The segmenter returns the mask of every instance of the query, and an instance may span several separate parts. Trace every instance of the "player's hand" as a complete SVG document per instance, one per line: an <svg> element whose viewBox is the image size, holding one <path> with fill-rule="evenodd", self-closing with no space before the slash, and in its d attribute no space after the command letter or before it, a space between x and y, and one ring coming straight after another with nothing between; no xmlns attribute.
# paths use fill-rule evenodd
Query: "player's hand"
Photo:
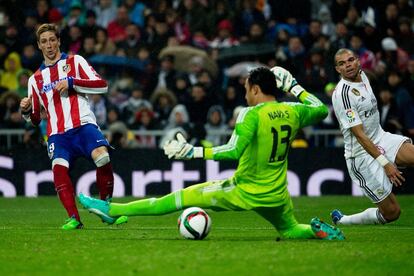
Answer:
<svg viewBox="0 0 414 276"><path fill-rule="evenodd" d="M271 70L274 74L276 78L277 89L278 88L285 92L290 92L290 91L293 87L294 86L298 84L296 80L289 71L281 67L277 66L276 66L271 69Z"/></svg>
<svg viewBox="0 0 414 276"><path fill-rule="evenodd" d="M68 92L69 86L68 80L61 80L63 81L59 81L55 87L55 88L60 94Z"/></svg>
<svg viewBox="0 0 414 276"><path fill-rule="evenodd" d="M164 150L164 154L170 159L174 157L181 149L182 145L181 146L177 140L169 140L164 144L163 148Z"/></svg>
<svg viewBox="0 0 414 276"><path fill-rule="evenodd" d="M399 171L391 162L384 166L384 169L387 176L396 188L397 187L402 186L402 185L405 180L405 179L400 171Z"/></svg>
<svg viewBox="0 0 414 276"><path fill-rule="evenodd" d="M176 153L174 157L175 159L184 160L192 159L194 156L194 146L188 143L184 136L180 133L176 133L176 138L179 144L179 148L180 147L182 148Z"/></svg>
<svg viewBox="0 0 414 276"><path fill-rule="evenodd" d="M20 102L20 108L22 113L25 114L30 113L32 106L32 95L28 96L30 97L24 97Z"/></svg>

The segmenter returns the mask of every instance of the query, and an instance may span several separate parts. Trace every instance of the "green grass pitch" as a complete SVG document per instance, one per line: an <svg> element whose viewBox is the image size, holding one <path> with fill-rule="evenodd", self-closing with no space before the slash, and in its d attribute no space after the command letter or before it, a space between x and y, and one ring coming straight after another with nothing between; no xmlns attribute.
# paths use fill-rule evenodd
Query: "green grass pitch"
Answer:
<svg viewBox="0 0 414 276"><path fill-rule="evenodd" d="M132 217L127 225L118 227L104 225L93 215L84 210L80 211L86 229L66 232L59 229L65 218L65 213L56 197L0 199L0 275L198 275L306 275L408 275L414 273L414 196L397 196L403 211L399 221L385 226L347 226L341 227L347 238L344 242L309 240L288 240L276 241L277 233L268 223L252 212L213 212L208 210L213 222L211 231L208 237L202 241L185 240L180 237L176 226L178 213L157 217ZM366 198L345 196L325 196L316 198L306 197L294 198L296 216L300 222L308 223L312 217L317 216L329 222L329 212L334 208L339 208L346 212L356 212L372 206ZM118 202L132 200L127 198L114 200Z"/></svg>

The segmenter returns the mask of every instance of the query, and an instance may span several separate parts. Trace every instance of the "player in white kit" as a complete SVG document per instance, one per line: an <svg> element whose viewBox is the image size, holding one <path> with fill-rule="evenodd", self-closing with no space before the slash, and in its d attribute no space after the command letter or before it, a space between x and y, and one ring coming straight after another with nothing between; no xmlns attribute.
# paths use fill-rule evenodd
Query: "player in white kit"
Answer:
<svg viewBox="0 0 414 276"><path fill-rule="evenodd" d="M414 146L409 138L384 131L380 125L380 120L376 99L366 75L361 69L360 62L357 56L350 49L339 49L335 55L335 69L340 74L341 78L335 89L332 99L335 113L340 125L341 131L344 137L345 157L348 170L352 180L360 186L363 192L378 208L367 208L364 212L351 215L344 215L338 209L331 212L332 221L336 224L384 224L398 219L400 215L400 207L396 198L392 191L392 186L401 186L405 179L396 166L414 167Z"/></svg>

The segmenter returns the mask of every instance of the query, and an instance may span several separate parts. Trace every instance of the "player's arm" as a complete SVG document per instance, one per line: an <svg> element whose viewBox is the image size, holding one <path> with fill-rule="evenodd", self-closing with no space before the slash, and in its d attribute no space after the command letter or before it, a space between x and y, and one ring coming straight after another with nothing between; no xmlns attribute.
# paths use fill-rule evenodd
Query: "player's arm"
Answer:
<svg viewBox="0 0 414 276"><path fill-rule="evenodd" d="M388 177L395 186L401 186L403 181L405 181L405 179L402 175L400 171L395 167L393 163L388 160L379 150L376 146L371 140L365 133L362 124L357 125L350 128L352 133L355 137L360 145L364 148L366 152L372 156L376 161L380 163L383 167Z"/></svg>
<svg viewBox="0 0 414 276"><path fill-rule="evenodd" d="M211 159L216 160L238 160L251 141L256 132L258 119L257 118L257 112L251 108L245 108L240 113L237 119L235 128L229 141L224 145L211 148L195 147L187 143L183 136L181 134L177 134L177 140L168 141L164 147L164 152L169 158L182 159L203 158L207 160Z"/></svg>
<svg viewBox="0 0 414 276"><path fill-rule="evenodd" d="M82 56L76 55L74 57L74 62L77 77L69 77L65 80L58 83L55 87L60 93L68 91L69 89L73 89L79 93L88 94L100 94L107 93L108 89L107 82L99 76L96 72Z"/></svg>
<svg viewBox="0 0 414 276"><path fill-rule="evenodd" d="M41 111L39 98L36 92L35 93L35 89L31 80L29 80L28 89L28 97L24 97L21 101L20 104L20 108L22 116L27 122L31 122L34 125L39 125L41 118L40 111Z"/></svg>
<svg viewBox="0 0 414 276"><path fill-rule="evenodd" d="M295 105L294 107L300 114L301 123L301 127L302 127L318 123L322 120L328 115L329 111L327 106L320 101L317 97L310 93L305 90L296 80L289 71L281 67L276 66L270 70L275 74L277 87L283 91L287 93L289 92L299 99L299 101L304 105Z"/></svg>

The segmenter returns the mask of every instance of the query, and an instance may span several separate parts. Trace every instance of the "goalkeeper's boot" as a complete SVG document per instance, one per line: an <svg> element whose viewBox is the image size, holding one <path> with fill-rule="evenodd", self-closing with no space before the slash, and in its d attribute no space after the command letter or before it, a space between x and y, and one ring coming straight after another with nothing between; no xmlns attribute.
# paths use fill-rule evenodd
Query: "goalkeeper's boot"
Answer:
<svg viewBox="0 0 414 276"><path fill-rule="evenodd" d="M83 224L74 217L71 217L66 220L64 225L60 229L67 230L82 229L83 228Z"/></svg>
<svg viewBox="0 0 414 276"><path fill-rule="evenodd" d="M111 219L106 218L102 218L102 222L107 223L109 225L116 224L114 225L118 225L129 222L128 221L128 217L126 216L121 216ZM105 201L108 202L109 205L111 203L112 199L111 197L107 197Z"/></svg>
<svg viewBox="0 0 414 276"><path fill-rule="evenodd" d="M110 225L114 224L118 225L123 223L127 223L128 217L124 216L117 217L113 217L109 215L109 209L110 201L102 200L86 196L81 193L79 196L79 200L83 207L87 209L91 212L99 216L103 222L104 222Z"/></svg>
<svg viewBox="0 0 414 276"><path fill-rule="evenodd" d="M325 240L343 240L346 238L345 237L340 229L330 225L324 222L318 218L313 218L311 221L311 226L312 230L317 238Z"/></svg>
<svg viewBox="0 0 414 276"><path fill-rule="evenodd" d="M342 214L340 210L335 209L335 210L332 211L330 215L331 215L332 221L335 225L337 225L344 215Z"/></svg>

